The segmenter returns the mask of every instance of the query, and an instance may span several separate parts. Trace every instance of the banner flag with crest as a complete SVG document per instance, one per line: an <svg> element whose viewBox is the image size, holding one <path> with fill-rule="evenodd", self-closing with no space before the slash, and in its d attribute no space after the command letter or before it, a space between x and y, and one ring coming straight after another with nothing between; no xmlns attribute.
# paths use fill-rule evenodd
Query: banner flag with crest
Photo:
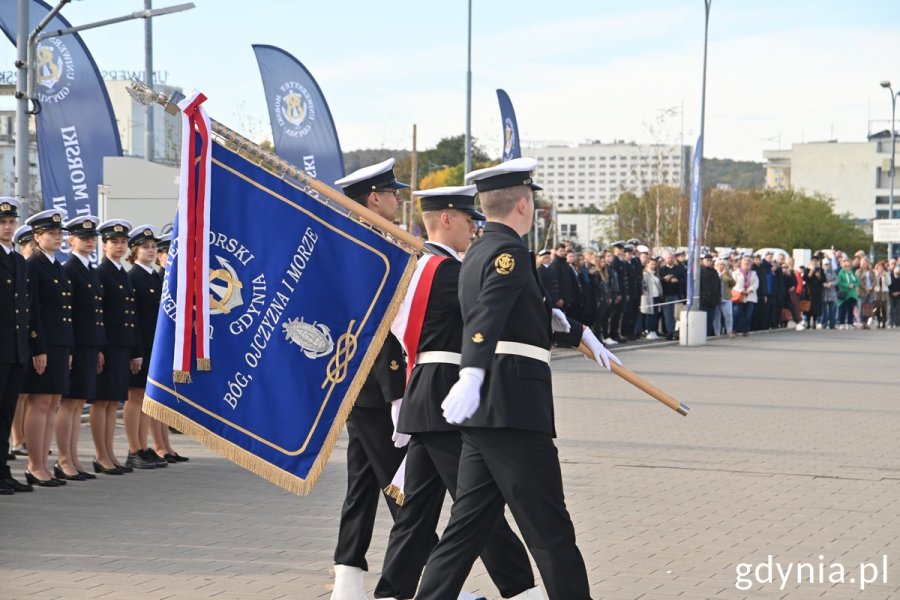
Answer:
<svg viewBox="0 0 900 600"><path fill-rule="evenodd" d="M702 135L697 138L692 165L689 213L688 248L688 255L687 306L687 310L691 310L694 299L695 287L699 286L699 281L694 281L695 266L699 258L698 254L697 239L701 219L698 213L702 194L701 164L703 153L703 139Z"/></svg>
<svg viewBox="0 0 900 600"><path fill-rule="evenodd" d="M514 109L508 94L503 89L497 89L497 93L501 114L503 129L503 148L501 162L505 162L517 158L521 158L521 150L516 117Z"/></svg>
<svg viewBox="0 0 900 600"><path fill-rule="evenodd" d="M253 47L258 62L269 112L275 151L277 155L305 171L309 175L330 185L345 175L343 157L333 118L322 92L312 75L301 62L281 48L256 43Z"/></svg>
<svg viewBox="0 0 900 600"><path fill-rule="evenodd" d="M207 257L209 263L208 356L214 356L210 370L201 370L187 361L190 376L178 382L173 374L177 303L184 297L178 286L193 279L182 275L180 219L176 219L144 402L144 412L184 432L243 467L296 494L308 494L321 473L400 304L415 267L415 257L376 230L353 219L305 191L299 184L269 172L214 140L209 169L210 202ZM198 142L193 164L200 173Z"/></svg>
<svg viewBox="0 0 900 600"><path fill-rule="evenodd" d="M38 43L35 56L35 92L39 108L36 118L38 156L44 209L55 208L65 210L69 219L89 214L97 215L97 186L103 183L103 157L122 155L119 132L105 85L94 61L81 37L75 33L46 39ZM0 2L0 27L14 45L17 37L17 2ZM50 11L50 6L39 0L29 0L29 27L33 30ZM56 15L44 30L48 32L72 26L60 15ZM61 251L68 252L67 241Z"/></svg>

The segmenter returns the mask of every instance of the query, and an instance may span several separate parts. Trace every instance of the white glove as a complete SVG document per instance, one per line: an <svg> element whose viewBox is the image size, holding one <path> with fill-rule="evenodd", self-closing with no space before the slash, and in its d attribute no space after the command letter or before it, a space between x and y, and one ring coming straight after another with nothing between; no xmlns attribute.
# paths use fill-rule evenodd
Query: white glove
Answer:
<svg viewBox="0 0 900 600"><path fill-rule="evenodd" d="M568 333L570 330L570 324L566 316L563 311L557 308L553 308L551 317L552 317L551 323L553 332L559 332Z"/></svg>
<svg viewBox="0 0 900 600"><path fill-rule="evenodd" d="M393 429L392 440L396 448L401 448L407 445L410 440L410 436L411 435L397 432L397 426L400 412L402 405L402 398L391 402L391 417L393 425Z"/></svg>
<svg viewBox="0 0 900 600"><path fill-rule="evenodd" d="M446 421L451 424L460 424L476 412L480 403L480 390L485 374L485 369L473 367L467 367L460 370L458 380L453 386L442 403L443 415Z"/></svg>
<svg viewBox="0 0 900 600"><path fill-rule="evenodd" d="M585 328L582 337L581 341L585 343L591 351L597 363L608 370L611 370L611 362L621 365L621 361L612 353L604 347L604 345L600 342L589 328Z"/></svg>

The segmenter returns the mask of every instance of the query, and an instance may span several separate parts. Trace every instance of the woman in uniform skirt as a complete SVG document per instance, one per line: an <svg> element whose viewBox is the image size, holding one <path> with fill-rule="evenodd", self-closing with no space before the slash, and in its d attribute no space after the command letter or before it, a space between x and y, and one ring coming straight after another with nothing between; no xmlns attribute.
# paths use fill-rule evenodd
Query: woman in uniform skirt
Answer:
<svg viewBox="0 0 900 600"><path fill-rule="evenodd" d="M150 350L152 346L162 288L162 280L155 269L157 239L151 225L141 225L134 228L129 237L130 261L133 266L127 274L134 293L135 301L133 305L143 358L141 368L138 372L131 375L129 383L128 398L124 410L125 428L128 440L129 450L126 465L135 468L150 469L168 466L168 462L149 449L148 434L152 419L142 411L142 406L150 360Z"/></svg>
<svg viewBox="0 0 900 600"><path fill-rule="evenodd" d="M30 332L32 359L23 390L29 397L25 419L25 438L29 453L25 474L27 482L44 487L63 486L67 481L53 478L48 466L48 456L57 407L63 394L67 393L69 384L70 353L74 342L71 303L71 287L67 276L55 256L63 241L62 211L52 209L36 213L25 222L32 226L38 248L27 261L29 282Z"/></svg>
<svg viewBox="0 0 900 600"><path fill-rule="evenodd" d="M96 479L95 475L86 471L78 459L78 441L81 428L82 410L86 402L91 402L96 398L97 380L102 364L99 352L105 341L103 325L102 292L99 276L91 262L91 257L97 249L97 243L99 218L88 215L75 218L65 223L72 252L63 268L71 283L72 289L71 299L74 337L69 390L63 397L56 419L56 436L59 459L54 466L54 476L60 479L75 480Z"/></svg>
<svg viewBox="0 0 900 600"><path fill-rule="evenodd" d="M14 416L11 435L12 439L11 446L11 453L19 456L27 456L27 447L25 443L24 430L24 419L28 396L24 393L20 393L18 397L17 404ZM14 235L14 241L17 246L19 253L27 260L32 254L35 247L33 232L30 225L22 225L16 231Z"/></svg>
<svg viewBox="0 0 900 600"><path fill-rule="evenodd" d="M103 369L98 379L97 399L91 405L90 423L96 454L94 465L95 472L117 475L134 470L130 467L121 465L114 453L114 438L118 404L127 401L130 374L141 369L141 356L136 329L133 291L122 263L127 250L127 242L131 227L128 221L115 219L102 223L99 227L105 257L97 269L103 289L103 311L106 342L101 351L103 355Z"/></svg>

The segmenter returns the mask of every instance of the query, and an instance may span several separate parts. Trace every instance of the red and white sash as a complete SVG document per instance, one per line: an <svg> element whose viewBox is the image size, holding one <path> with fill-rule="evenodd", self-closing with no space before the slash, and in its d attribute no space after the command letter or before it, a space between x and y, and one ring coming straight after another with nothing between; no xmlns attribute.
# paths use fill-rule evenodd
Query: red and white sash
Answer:
<svg viewBox="0 0 900 600"><path fill-rule="evenodd" d="M177 383L190 383L192 341L196 332L197 370L211 370L209 350L209 253L210 189L209 182L211 163L211 122L201 104L207 99L203 94L196 91L177 104L182 112L182 149L178 208L177 287L175 342L173 357L173 381Z"/></svg>
<svg viewBox="0 0 900 600"><path fill-rule="evenodd" d="M424 255L419 259L408 288L391 328L392 332L401 342L407 355L407 381L414 367L425 314L435 273L438 267L447 257Z"/></svg>

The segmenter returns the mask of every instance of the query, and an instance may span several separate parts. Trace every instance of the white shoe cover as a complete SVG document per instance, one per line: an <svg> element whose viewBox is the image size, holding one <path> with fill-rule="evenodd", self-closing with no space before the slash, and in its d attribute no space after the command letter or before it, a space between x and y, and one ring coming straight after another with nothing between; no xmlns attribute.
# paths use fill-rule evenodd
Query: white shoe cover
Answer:
<svg viewBox="0 0 900 600"><path fill-rule="evenodd" d="M342 565L335 565L335 581L333 591L330 600L368 600L364 588L364 571L357 567Z"/></svg>
<svg viewBox="0 0 900 600"><path fill-rule="evenodd" d="M540 587L538 586L535 587L518 594L510 599L508 600L546 600L546 597Z"/></svg>

